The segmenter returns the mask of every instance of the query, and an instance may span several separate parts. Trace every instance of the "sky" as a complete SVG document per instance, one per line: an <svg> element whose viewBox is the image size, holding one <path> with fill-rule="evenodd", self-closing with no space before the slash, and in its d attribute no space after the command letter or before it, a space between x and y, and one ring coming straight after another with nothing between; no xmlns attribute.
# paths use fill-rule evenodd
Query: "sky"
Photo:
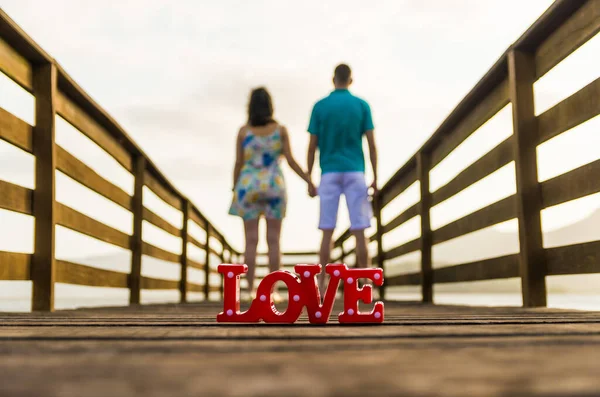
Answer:
<svg viewBox="0 0 600 397"><path fill-rule="evenodd" d="M342 61L350 64L354 72L353 92L371 103L380 158L380 186L408 160L508 47L548 8L552 0L381 0L372 2L346 0L287 2L271 0L233 1L108 0L101 3L89 0L0 0L0 7L37 42L97 101L117 120L182 193L186 194L232 242L237 249L243 249L242 221L227 214L230 202L236 132L245 121L245 109L250 89L265 85L273 95L276 118L289 128L294 156L305 168L308 137L306 128L313 103L330 92L333 67ZM305 184L285 166L289 194L288 215L284 223L282 245L284 250L315 250L318 244L318 202L307 197ZM597 37L571 67L558 71L536 85L536 109L541 112L598 77L594 53L600 41ZM432 174L432 185L439 186L513 132L509 107L498 114ZM508 166L474 189L434 209L431 220L436 228L512 193L514 186L514 170ZM66 123L58 121L57 142L80 153L106 177L131 192L131 178ZM83 212L94 213L101 207L104 221L130 233L130 216L93 196L65 177L58 181L58 195L67 201L77 196L80 202L68 204ZM588 154L568 156L565 164L556 164L555 155L575 143L554 142L540 149L540 176L548 179L580 164L600 157L593 145L584 145ZM0 144L0 178L33 188L32 159ZM32 124L33 100L0 75L0 105ZM19 232L0 226L0 249L15 248L15 242L31 232L31 222L4 212L0 214L3 224L21 224ZM572 206L547 219L546 228L558 228L589 215L599 205L597 200L585 207ZM389 248L409 239L418 221L388 237L385 245ZM74 256L85 256L103 249L87 251L67 238L63 246ZM397 199L384 214L384 221L392 218L411 198ZM592 143L598 143L597 120L581 133ZM345 209L339 219L340 232L349 225ZM170 244L160 232L152 230L160 244ZM515 222L499 226L505 232L514 232ZM21 250L31 250L26 242ZM168 207L161 214L170 214Z"/></svg>

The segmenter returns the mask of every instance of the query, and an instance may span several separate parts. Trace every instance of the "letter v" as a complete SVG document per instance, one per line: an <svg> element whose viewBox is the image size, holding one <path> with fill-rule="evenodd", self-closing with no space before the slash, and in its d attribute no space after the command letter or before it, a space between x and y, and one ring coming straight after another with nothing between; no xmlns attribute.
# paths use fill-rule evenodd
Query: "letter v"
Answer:
<svg viewBox="0 0 600 397"><path fill-rule="evenodd" d="M346 265L342 264L327 264L326 271L330 276L330 280L325 293L322 304L320 295L315 276L321 272L321 265L317 264L301 264L294 267L295 271L300 277L303 294L304 302L307 308L310 323L315 324L325 324L329 320L341 278L347 269Z"/></svg>

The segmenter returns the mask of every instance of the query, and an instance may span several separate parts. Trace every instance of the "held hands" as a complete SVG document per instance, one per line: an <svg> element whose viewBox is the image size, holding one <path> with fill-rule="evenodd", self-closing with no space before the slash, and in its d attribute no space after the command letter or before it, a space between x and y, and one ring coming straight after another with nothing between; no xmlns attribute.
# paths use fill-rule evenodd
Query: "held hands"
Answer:
<svg viewBox="0 0 600 397"><path fill-rule="evenodd" d="M308 195L312 198L316 197L317 195L317 189L312 181L312 180L309 175L307 179L308 187Z"/></svg>
<svg viewBox="0 0 600 397"><path fill-rule="evenodd" d="M317 189L311 180L308 183L308 193L311 198L313 198L317 196Z"/></svg>

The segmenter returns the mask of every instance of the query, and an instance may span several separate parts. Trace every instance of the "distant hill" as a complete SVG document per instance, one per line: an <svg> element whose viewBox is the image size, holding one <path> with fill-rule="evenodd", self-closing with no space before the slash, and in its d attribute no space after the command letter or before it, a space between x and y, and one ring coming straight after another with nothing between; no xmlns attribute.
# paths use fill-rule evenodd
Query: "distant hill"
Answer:
<svg viewBox="0 0 600 397"><path fill-rule="evenodd" d="M494 229L488 229L473 236L473 240L468 242L468 248L463 247L444 249L443 257L434 258L436 266L442 267L449 263L456 263L453 259L456 256L462 257L464 254L463 250L468 249L470 256L481 258L490 257L490 252L497 252L499 247L504 247L507 252L491 256L499 256L518 251L518 239L516 244L515 234L502 232ZM544 246L549 247L561 246L600 240L600 210L596 210L591 215L576 223L548 232L544 234ZM551 292L560 293L600 294L600 274L598 275L582 275L551 277L548 284ZM480 283L462 283L439 285L437 289L446 292L474 292L509 293L520 292L520 283L516 280L499 280ZM404 263L402 267L417 268L418 263Z"/></svg>

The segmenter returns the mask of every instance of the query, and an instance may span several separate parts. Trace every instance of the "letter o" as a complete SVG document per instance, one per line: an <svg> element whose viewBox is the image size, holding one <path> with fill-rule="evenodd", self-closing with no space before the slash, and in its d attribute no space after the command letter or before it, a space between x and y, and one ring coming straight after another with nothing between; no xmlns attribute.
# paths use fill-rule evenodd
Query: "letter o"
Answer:
<svg viewBox="0 0 600 397"><path fill-rule="evenodd" d="M253 301L252 306L256 306L256 315L267 323L295 323L301 314L305 304L299 278L295 275L286 271L276 271L267 275L260 283L257 290L257 297L264 295L268 297L264 302L257 299ZM288 298L288 308L282 313L278 311L272 301L271 292L274 285L279 281L284 282L288 289L289 296L293 296L297 295L301 298L297 301Z"/></svg>

